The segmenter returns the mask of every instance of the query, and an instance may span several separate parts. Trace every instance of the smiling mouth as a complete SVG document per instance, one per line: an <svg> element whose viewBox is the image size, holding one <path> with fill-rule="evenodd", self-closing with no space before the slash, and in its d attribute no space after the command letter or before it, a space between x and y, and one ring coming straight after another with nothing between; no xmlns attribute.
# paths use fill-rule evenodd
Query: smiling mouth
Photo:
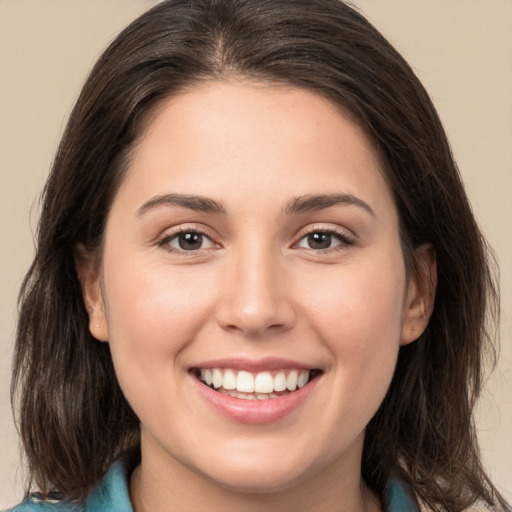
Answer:
<svg viewBox="0 0 512 512"><path fill-rule="evenodd" d="M292 393L305 386L323 373L321 370L289 369L255 372L225 368L192 368L191 373L202 383L217 392L233 397L245 400L266 400L278 398Z"/></svg>

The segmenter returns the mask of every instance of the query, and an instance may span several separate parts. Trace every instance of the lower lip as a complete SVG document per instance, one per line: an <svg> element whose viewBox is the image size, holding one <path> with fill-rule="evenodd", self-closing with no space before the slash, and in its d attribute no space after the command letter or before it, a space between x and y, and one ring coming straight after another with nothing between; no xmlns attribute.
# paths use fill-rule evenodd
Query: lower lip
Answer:
<svg viewBox="0 0 512 512"><path fill-rule="evenodd" d="M195 376L191 376L200 393L213 408L215 410L222 415L236 422L248 424L262 424L275 422L284 418L289 415L304 403L314 388L320 377L316 377L303 387L293 392L281 396L277 398L262 400L253 400L241 399L234 397L215 391L208 386L199 381Z"/></svg>

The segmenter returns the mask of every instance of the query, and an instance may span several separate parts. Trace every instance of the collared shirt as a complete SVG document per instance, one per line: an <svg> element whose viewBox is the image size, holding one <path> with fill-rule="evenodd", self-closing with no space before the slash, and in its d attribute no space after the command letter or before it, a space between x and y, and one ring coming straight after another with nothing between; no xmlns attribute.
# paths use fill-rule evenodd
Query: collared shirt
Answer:
<svg viewBox="0 0 512 512"><path fill-rule="evenodd" d="M85 503L79 504L56 500L43 501L34 495L9 511L4 512L133 512L129 497L128 481L125 467L118 461L110 469L105 476L90 494ZM396 480L390 480L387 489L387 495L389 506L386 512L419 512L414 504L407 489L404 484Z"/></svg>

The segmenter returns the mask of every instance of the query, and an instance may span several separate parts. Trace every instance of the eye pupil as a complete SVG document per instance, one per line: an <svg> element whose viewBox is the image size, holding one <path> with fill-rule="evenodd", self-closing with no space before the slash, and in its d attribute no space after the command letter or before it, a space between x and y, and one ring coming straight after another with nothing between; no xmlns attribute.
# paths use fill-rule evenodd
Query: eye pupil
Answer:
<svg viewBox="0 0 512 512"><path fill-rule="evenodd" d="M203 235L200 233L196 233L190 232L192 233L185 233L181 234L178 238L179 247L183 250L196 250L201 248L203 240Z"/></svg>
<svg viewBox="0 0 512 512"><path fill-rule="evenodd" d="M315 249L325 249L331 247L331 234L327 233L316 232L309 235L308 238L308 244L310 248Z"/></svg>

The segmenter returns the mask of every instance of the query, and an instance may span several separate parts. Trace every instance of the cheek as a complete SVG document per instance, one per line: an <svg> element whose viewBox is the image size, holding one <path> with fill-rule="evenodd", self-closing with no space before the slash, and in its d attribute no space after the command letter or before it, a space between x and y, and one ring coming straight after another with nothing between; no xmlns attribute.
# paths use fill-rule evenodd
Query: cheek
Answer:
<svg viewBox="0 0 512 512"><path fill-rule="evenodd" d="M309 307L314 313L315 321L322 331L333 351L346 351L364 352L369 349L374 350L390 344L398 346L400 337L405 281L403 268L399 265L390 269L369 265L360 267L354 266L334 270L331 275L325 275L324 286L316 279L316 293L309 293Z"/></svg>
<svg viewBox="0 0 512 512"><path fill-rule="evenodd" d="M370 268L361 271L353 268L335 285L331 279L330 292L317 300L318 304L323 303L323 307L317 309L316 323L324 343L332 354L332 366L327 374L330 384L330 394L324 398L323 410L329 411L335 428L324 433L332 446L345 446L349 440L355 439L364 429L378 409L384 398L392 379L400 345L400 333L404 279L401 273L372 272Z"/></svg>
<svg viewBox="0 0 512 512"><path fill-rule="evenodd" d="M390 265L369 261L367 265L348 265L344 268L335 269L330 276L325 277L325 285L315 289L324 288L324 292L310 295L310 310L314 312L312 316L316 328L332 355L332 376L335 381L334 386L354 408L353 413L365 415L368 421L384 397L393 374L400 345L400 341L405 283L405 269L399 258L389 257ZM361 403L356 403L362 396L367 402L366 407L361 408Z"/></svg>
<svg viewBox="0 0 512 512"><path fill-rule="evenodd" d="M105 261L105 276L109 276L104 283L110 346L118 379L122 388L130 401L137 400L137 396L155 396L155 390L164 390L168 394L176 384L172 375L181 370L180 355L187 345L191 342L209 314L209 305L211 301L208 295L214 286L198 286L197 275L184 271L171 274L169 267L158 263L148 268L147 262L143 266L135 259L116 262ZM137 390L133 384L137 382Z"/></svg>

